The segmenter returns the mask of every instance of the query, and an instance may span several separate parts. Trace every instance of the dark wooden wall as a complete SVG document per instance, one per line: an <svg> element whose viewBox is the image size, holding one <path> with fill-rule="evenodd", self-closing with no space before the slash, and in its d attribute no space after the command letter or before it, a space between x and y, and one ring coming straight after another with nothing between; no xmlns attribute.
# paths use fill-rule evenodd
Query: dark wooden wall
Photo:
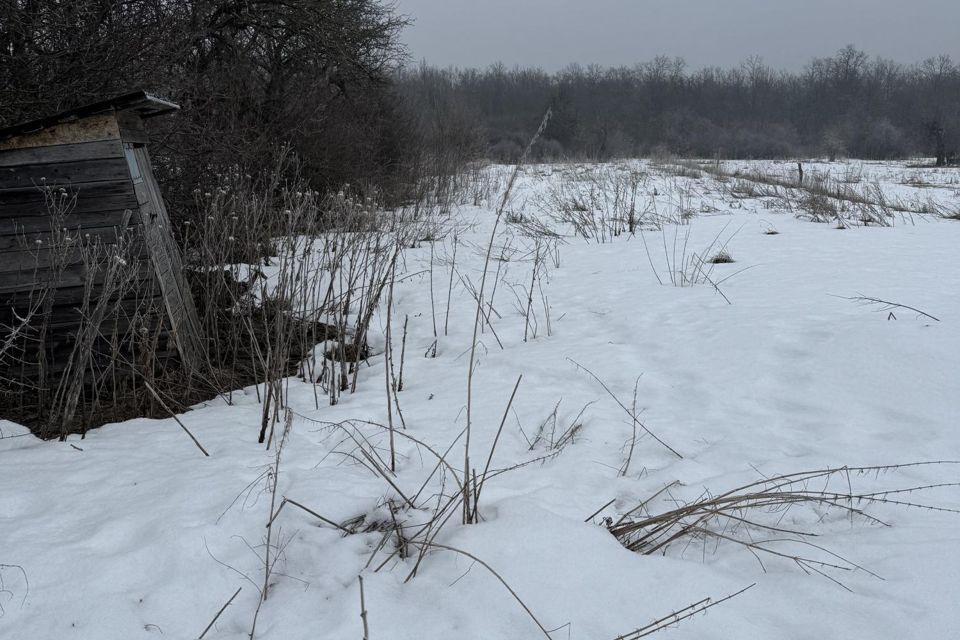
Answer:
<svg viewBox="0 0 960 640"><path fill-rule="evenodd" d="M50 373L61 369L73 348L75 333L83 318L79 309L86 295L94 303L102 293L103 273L92 275L93 287L88 286L81 247L99 243L102 250L122 242L136 285L112 301L111 322L105 322L100 330L107 336L128 331L130 316L149 308L162 311L152 322L162 321L164 302L146 244L141 210L124 147L124 131L136 143L145 142L142 124L136 114L106 114L89 117L0 141L0 321L7 326L0 331L2 341L40 291L53 298L45 316L44 368ZM39 356L37 344L29 343L19 357L32 362ZM11 366L9 356L0 366ZM0 370L0 376L15 374Z"/></svg>

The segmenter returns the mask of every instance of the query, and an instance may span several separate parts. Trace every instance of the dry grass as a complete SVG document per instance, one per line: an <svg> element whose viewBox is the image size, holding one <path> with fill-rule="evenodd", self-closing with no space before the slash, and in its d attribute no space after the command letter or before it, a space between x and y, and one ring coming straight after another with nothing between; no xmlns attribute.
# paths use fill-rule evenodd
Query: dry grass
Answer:
<svg viewBox="0 0 960 640"><path fill-rule="evenodd" d="M33 428L40 436L54 437L137 416L165 417L218 394L231 402L233 390L254 384L263 404L261 439L267 442L285 407L285 378L294 374L316 383L316 406L324 395L331 404L357 387L358 361L367 357L370 325L394 275L393 266L404 248L417 245L423 237L436 237L452 198L459 195L447 180L441 188L425 180L420 200L401 210L386 211L374 200L357 198L347 191L323 196L298 179L295 168L284 160L270 174L254 178L234 170L223 173L209 191L196 191L198 216L184 221L181 232L186 274L199 315L200 363L181 362L166 330L165 312L153 278L144 278L144 249L121 228L111 237L70 231L63 221L77 201L66 188L46 189L52 231L34 251L50 263L32 292L9 302L0 354L0 400L6 416ZM57 297L67 267L80 259L85 275L77 311L81 322L71 353L54 352L47 328L55 312L63 314L65 302ZM497 185L494 179L476 187L476 198ZM51 361L67 369L53 376Z"/></svg>
<svg viewBox="0 0 960 640"><path fill-rule="evenodd" d="M645 222L649 212L640 208L639 197L649 178L647 173L630 164L614 165L585 166L578 165L564 167L549 182L549 187L535 197L533 204L545 219L572 230L573 234L591 242L603 243L610 242L625 234L632 235Z"/></svg>
<svg viewBox="0 0 960 640"><path fill-rule="evenodd" d="M726 250L722 250L709 258L708 258L707 262L711 264L725 264L734 263L735 261L731 256Z"/></svg>
<svg viewBox="0 0 960 640"><path fill-rule="evenodd" d="M846 588L838 578L839 574L858 570L874 575L863 567L813 542L818 535L814 528L825 526L837 517L875 525L890 526L879 517L869 512L872 507L886 506L960 513L956 510L917 502L907 497L936 489L960 486L957 481L926 485L911 485L868 491L854 491L854 481L893 474L909 468L932 465L945 466L959 464L952 461L885 466L833 468L775 476L752 482L717 495L706 493L691 501L681 502L669 495L679 484L674 483L609 523L607 529L628 549L646 555L666 552L673 547L687 548L693 543L699 543L705 552L709 548L715 551L723 543L732 544L750 552L765 571L764 558L788 561L805 572L821 575ZM657 500L665 497L672 507L665 510L656 509ZM803 520L810 522L807 526L792 524ZM784 524L790 513L790 524Z"/></svg>
<svg viewBox="0 0 960 640"><path fill-rule="evenodd" d="M835 223L840 228L855 225L892 226L897 217L912 222L912 215L941 214L943 204L931 201L907 201L888 197L878 183L863 183L862 167L845 166L843 174L835 177L827 173L814 172L801 182L798 177L783 177L758 169L726 169L720 163L676 161L677 165L701 171L714 177L721 182L735 180L727 189L734 200L769 198L779 202L789 210L796 211L797 216L821 223Z"/></svg>

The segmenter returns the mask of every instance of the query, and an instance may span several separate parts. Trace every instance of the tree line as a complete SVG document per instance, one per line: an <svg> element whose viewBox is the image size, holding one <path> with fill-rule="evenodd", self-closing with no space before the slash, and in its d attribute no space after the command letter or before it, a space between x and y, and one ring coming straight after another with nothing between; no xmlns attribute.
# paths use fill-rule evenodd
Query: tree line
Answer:
<svg viewBox="0 0 960 640"><path fill-rule="evenodd" d="M411 65L401 39L409 20L383 0L0 0L0 127L145 88L182 105L180 115L155 121L154 163L173 213L189 210L197 191L209 190L224 170L257 176L275 168L283 157L317 190L351 189L386 203L408 202L422 194L423 176L454 175L473 160L515 161L548 107L554 116L533 151L535 160L604 159L665 153L738 158L824 155L883 159L922 155L936 157L938 165L955 161L960 145L960 66L945 55L909 66L870 56L852 47L809 62L801 73L778 71L752 57L736 68L689 70L682 59L662 57L630 67L571 66L557 73L498 65L483 69L445 69Z"/></svg>
<svg viewBox="0 0 960 640"><path fill-rule="evenodd" d="M607 68L572 65L555 74L529 68L508 69L498 64L485 69L440 69L423 66L401 72L398 81L409 101L435 121L435 131L456 129L458 123L477 122L482 146L492 159L513 161L548 105L554 116L535 152L540 159L575 158L601 159L668 153L706 157L761 158L816 156L886 159L920 156L935 157L938 165L954 162L960 149L960 66L946 55L907 65L875 57L849 45L832 56L812 59L801 72L777 71L754 56L735 68L690 70L682 59L662 57L630 67Z"/></svg>
<svg viewBox="0 0 960 640"><path fill-rule="evenodd" d="M403 107L392 80L406 56L399 38L408 21L387 3L371 0L0 0L0 127L31 119L143 88L182 106L180 114L153 122L155 143L151 148L167 196L181 207L189 207L194 190L211 190L217 173L228 169L256 175L275 167L279 157L295 158L297 171L318 189L338 189L345 184L383 191L403 184L416 165L416 120Z"/></svg>

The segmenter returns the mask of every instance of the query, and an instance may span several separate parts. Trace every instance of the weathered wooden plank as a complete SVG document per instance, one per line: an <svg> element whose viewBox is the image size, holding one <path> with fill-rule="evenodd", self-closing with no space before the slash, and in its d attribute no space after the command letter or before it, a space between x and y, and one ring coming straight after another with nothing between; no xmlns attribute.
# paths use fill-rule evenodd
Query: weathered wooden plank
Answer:
<svg viewBox="0 0 960 640"><path fill-rule="evenodd" d="M24 165L43 163L74 162L82 160L117 158L123 158L124 154L120 139L94 142L56 145L51 146L4 150L0 151L0 167L13 167Z"/></svg>
<svg viewBox="0 0 960 640"><path fill-rule="evenodd" d="M51 281L52 276L48 268L43 270L6 273L0 273L0 295L7 294L18 291L27 291L48 285ZM86 282L83 264L76 264L68 267L61 273L57 274L56 281L59 287L82 287ZM153 276L153 268L149 260L143 259L137 263L137 277L142 280ZM103 284L105 277L101 272L92 279L95 284Z"/></svg>
<svg viewBox="0 0 960 640"><path fill-rule="evenodd" d="M58 375L62 373L66 366L66 363L72 348L63 351L50 357L51 362L47 366L48 381L56 379ZM156 351L155 354L157 366L161 366L166 362L172 360L176 360L176 352L172 347ZM111 356L109 350L95 348L96 360L102 360ZM85 381L89 384L93 382L94 380L88 369L84 376ZM121 373L128 373L126 366L122 363L111 363L116 365L121 369ZM27 379L35 379L34 375L28 375ZM1 415L4 407L0 404L0 413ZM136 377L131 373L130 378ZM28 369L28 374L32 372ZM35 371L35 367L31 368Z"/></svg>
<svg viewBox="0 0 960 640"><path fill-rule="evenodd" d="M129 179L103 182L93 182L67 188L68 199L76 195L76 200L68 210L75 214L113 210L138 209L139 205L131 181ZM35 187L0 190L0 218L8 218L30 216L41 216L50 213L45 191Z"/></svg>
<svg viewBox="0 0 960 640"><path fill-rule="evenodd" d="M119 126L114 112L82 118L74 121L47 127L38 131L19 135L0 142L0 150L24 148L30 148L111 140L116 140L120 138Z"/></svg>
<svg viewBox="0 0 960 640"><path fill-rule="evenodd" d="M105 296L103 280L100 280L92 285L64 286L47 292L48 298L43 298L41 294L35 292L19 291L0 296L0 315L11 309L25 310L31 305L36 306L42 299L45 304L57 309L78 306L88 295L93 302ZM111 290L109 296L111 300L132 302L141 300L150 301L161 299L162 293L149 276L147 278L133 283L130 287L119 290L115 288Z"/></svg>
<svg viewBox="0 0 960 640"><path fill-rule="evenodd" d="M136 180L133 184L137 199L146 217L148 214L156 214L156 210L151 201L152 199L152 195L146 183L142 181L136 182Z"/></svg>
<svg viewBox="0 0 960 640"><path fill-rule="evenodd" d="M199 363L202 346L200 342L200 323L185 276L178 248L174 242L170 220L154 177L150 157L145 147L136 147L134 152L147 193L137 184L138 197L145 197L149 206L141 209L144 228L144 235L159 282L165 298L171 327L183 360L189 363Z"/></svg>
<svg viewBox="0 0 960 640"><path fill-rule="evenodd" d="M134 320L151 314L158 314L163 315L162 299L148 301L144 300L110 300L108 312L104 319L104 324L110 324L116 327L123 328L129 327ZM71 305L59 305L43 316L34 316L31 323L34 328L34 333L38 332L44 324L48 335L52 332L62 332L66 330L75 329L83 324L85 316L81 306L82 301ZM19 320L9 313L5 321L15 324ZM96 300L92 300L88 309L87 313L92 312L92 307L96 304Z"/></svg>
<svg viewBox="0 0 960 640"><path fill-rule="evenodd" d="M130 192L120 192L99 197L92 197L80 199L68 212L78 215L101 211L130 209L135 211L140 207L131 189ZM7 218L17 218L41 216L50 214L47 204L40 198L35 198L31 200L23 199L19 202L2 203L4 194L0 193L0 219Z"/></svg>
<svg viewBox="0 0 960 640"><path fill-rule="evenodd" d="M74 349L75 338L59 340L44 351L45 369L47 376L48 385L55 386L58 375L63 372ZM33 348L24 354L24 363L18 363L15 373L4 376L13 379L38 380L39 372L36 363L39 357L38 349ZM91 351L95 362L101 363L96 369L101 370L106 366L114 365L124 371L128 368L124 361L112 361L113 351L107 340L101 338L96 340ZM156 364L161 366L166 362L177 357L170 340L163 339L154 354L156 358ZM124 344L121 349L125 359L132 360L138 356L136 352L137 348L129 344ZM92 382L88 372L85 377L88 382Z"/></svg>
<svg viewBox="0 0 960 640"><path fill-rule="evenodd" d="M120 236L125 234L129 237L140 237L142 232L141 225L129 225L122 232L119 218L115 224L95 228L78 225L73 229L66 228L66 237L82 238L84 242L98 242L103 245L116 244ZM11 251L36 250L37 248L48 247L53 243L63 243L64 235L62 231L55 234L49 230L49 226L45 232L25 232L9 235L0 235L0 251Z"/></svg>
<svg viewBox="0 0 960 640"><path fill-rule="evenodd" d="M45 271L61 259L63 264L68 265L80 264L82 260L82 255L79 249L75 248L58 248L57 253L49 249L25 250L7 251L0 253L0 274L21 273L30 278L35 271Z"/></svg>
<svg viewBox="0 0 960 640"><path fill-rule="evenodd" d="M72 232L83 229L96 229L110 227L120 227L126 218L126 211L130 212L127 225L130 229L140 225L139 209L102 211L85 213L80 214L72 212L64 216L58 226L62 229ZM49 215L45 214L38 216L28 216L6 219L0 219L0 238L19 237L34 234L49 234L54 219Z"/></svg>
<svg viewBox="0 0 960 640"><path fill-rule="evenodd" d="M83 263L84 248L75 245L69 246L47 247L41 245L36 248L17 250L11 250L0 252L0 274L19 273L29 276L39 270L45 270L57 264L62 264L70 266ZM124 250L124 255L134 258L149 256L145 242L138 238L134 238ZM104 237L110 242L103 242L106 247L116 244L117 239L115 234L112 239L107 233Z"/></svg>
<svg viewBox="0 0 960 640"><path fill-rule="evenodd" d="M125 293L123 299L129 299L162 300L162 294L152 273L140 274L132 286L133 290ZM51 292L53 296L53 302L55 306L70 305L75 306L83 301L87 289L85 285L69 286L64 285ZM0 312L6 309L13 308L20 310L26 309L30 305L31 291L27 290L21 290L0 296ZM99 278L91 287L90 296L96 298L103 295L103 278Z"/></svg>
<svg viewBox="0 0 960 640"><path fill-rule="evenodd" d="M70 324L56 327L47 327L42 350L47 356L48 367L57 363L64 364L76 343L76 336L83 325L76 320ZM128 349L132 332L140 329L144 324L140 317L135 322L132 316L106 320L99 326L94 351L98 351L97 344L101 345L99 350L111 351L107 341L116 336L121 343L126 341ZM41 350L40 343L24 341L18 345L17 359L23 362L35 363ZM153 315L147 323L148 329L156 330L159 324L158 317ZM161 349L164 345L164 339L161 343Z"/></svg>
<svg viewBox="0 0 960 640"><path fill-rule="evenodd" d="M65 162L44 162L26 165L0 167L0 189L14 189L24 187L38 188L63 186L72 191L84 183L114 181L129 179L129 171L125 158L102 158Z"/></svg>

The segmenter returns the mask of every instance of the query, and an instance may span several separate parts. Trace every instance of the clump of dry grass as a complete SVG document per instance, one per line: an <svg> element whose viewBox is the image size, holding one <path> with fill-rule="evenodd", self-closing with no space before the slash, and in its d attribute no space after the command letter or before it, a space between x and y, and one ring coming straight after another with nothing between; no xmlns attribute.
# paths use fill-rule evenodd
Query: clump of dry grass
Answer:
<svg viewBox="0 0 960 640"><path fill-rule="evenodd" d="M725 225L704 250L698 253L689 251L690 225L686 225L684 235L680 236L679 227L675 228L672 243L668 243L666 231L661 234L663 252L670 284L677 287L683 287L708 284L729 304L733 304L720 288L722 283L747 269L741 270L717 281L713 276L713 271L716 265L726 262L734 262L727 250L727 246L743 226L734 231L726 240L720 240L729 225ZM641 229L641 237L649 263L659 283L663 285L667 280L662 278L655 265L645 235ZM723 256L729 259L724 260Z"/></svg>
<svg viewBox="0 0 960 640"><path fill-rule="evenodd" d="M697 180L702 177L702 172L697 166L686 163L664 162L654 162L653 166L664 172L665 174L677 177L688 178Z"/></svg>
<svg viewBox="0 0 960 640"><path fill-rule="evenodd" d="M845 226L840 216L840 210L837 202L833 199L823 194L814 192L804 192L798 203L804 217L806 217L815 222L826 223L837 220L838 226L843 227Z"/></svg>
<svg viewBox="0 0 960 640"><path fill-rule="evenodd" d="M941 211L941 217L945 219L960 221L960 205L950 208L943 208Z"/></svg>
<svg viewBox="0 0 960 640"><path fill-rule="evenodd" d="M548 189L537 197L534 204L546 218L570 228L574 234L588 241L600 243L610 242L624 234L634 234L649 212L638 209L638 197L642 186L646 184L649 177L647 173L629 164L616 165L600 165L588 167L569 167L560 172L557 180L551 181Z"/></svg>
<svg viewBox="0 0 960 640"><path fill-rule="evenodd" d="M762 221L762 233L765 235L779 235L779 232L774 225L766 221Z"/></svg>
<svg viewBox="0 0 960 640"><path fill-rule="evenodd" d="M486 482L500 475L530 465L544 462L560 455L566 445L571 443L582 426L579 415L561 436L551 441L549 451L523 462L504 468L494 468L494 454L520 383L519 377L507 404L495 438L481 470L472 470L469 477L450 463L456 458L452 451L465 436L466 428L443 450L436 449L407 432L369 421L353 420L337 423L318 421L303 415L287 413L319 426L319 431L337 440L328 455L347 464L356 464L384 482L387 494L372 511L338 522L289 497L283 497L279 507L272 509L268 526L272 526L285 506L295 507L346 536L362 533L381 533L382 537L371 553L364 568L375 573L393 565L408 571L404 583L413 580L428 557L438 551L465 556L491 573L513 597L546 639L551 637L546 628L496 570L481 559L461 549L438 543L440 532L461 514L468 499L471 511L470 522L481 522L480 499ZM408 485L395 473L382 440L385 434L390 434L410 444L423 459L431 461L426 475L418 485Z"/></svg>
<svg viewBox="0 0 960 640"><path fill-rule="evenodd" d="M615 520L608 519L607 528L628 550L647 555L662 553L675 546L685 547L697 542L715 549L724 541L749 551L765 571L764 558L785 560L794 564L805 572L821 575L847 589L835 576L858 569L874 576L869 570L813 542L818 535L812 528L822 526L836 516L876 525L889 526L887 522L868 512L871 507L886 506L958 513L956 509L919 503L904 497L940 488L960 486L960 481L921 485L916 484L872 491L854 491L854 480L882 476L921 466L960 464L953 461L864 467L842 467L779 475L749 483L717 495L706 492L692 501L682 502L670 498L671 508L660 511L654 509L654 501L679 487L678 482L669 485ZM808 526L783 524L790 512L792 522L810 520Z"/></svg>
<svg viewBox="0 0 960 640"><path fill-rule="evenodd" d="M725 264L734 263L735 261L731 255L725 250L720 251L708 259L707 262L711 264Z"/></svg>

